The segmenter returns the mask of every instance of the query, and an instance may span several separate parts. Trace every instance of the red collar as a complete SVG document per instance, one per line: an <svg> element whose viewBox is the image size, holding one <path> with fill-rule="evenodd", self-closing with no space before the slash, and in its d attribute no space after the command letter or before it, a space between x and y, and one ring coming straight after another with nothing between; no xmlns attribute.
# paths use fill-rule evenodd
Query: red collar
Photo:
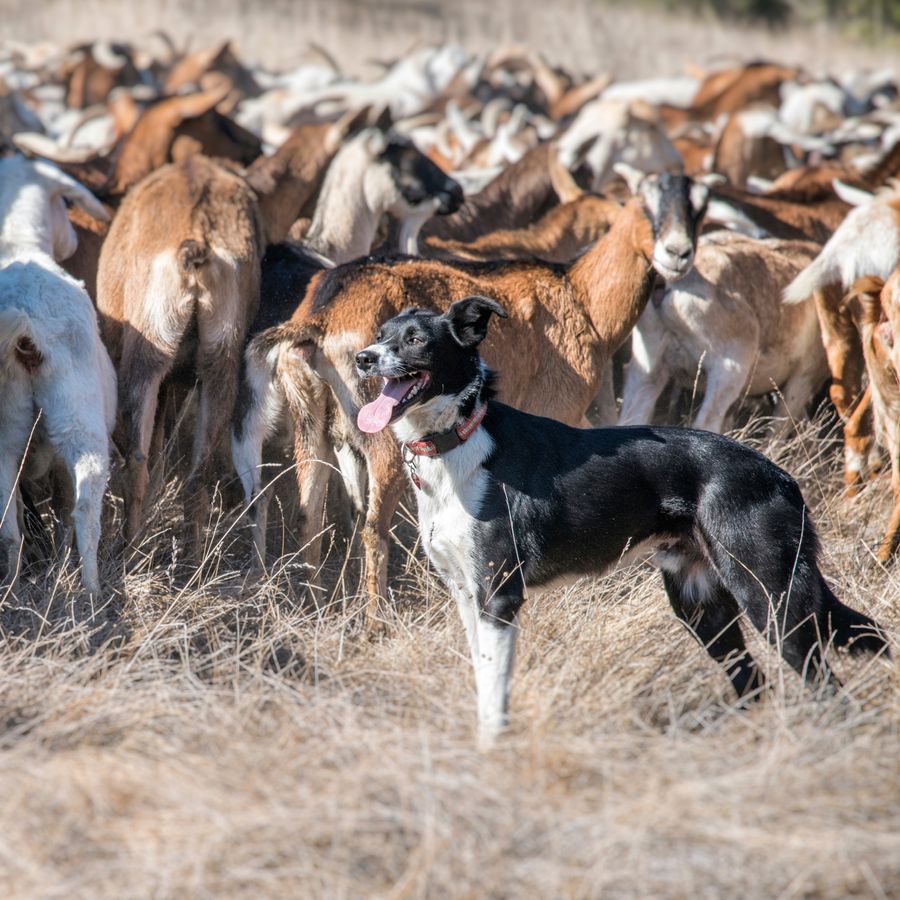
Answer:
<svg viewBox="0 0 900 900"><path fill-rule="evenodd" d="M462 444L472 435L482 422L487 412L487 403L482 403L474 409L469 417L459 422L449 431L429 434L418 440L404 442L404 448L414 455L419 456L434 457L446 453Z"/></svg>

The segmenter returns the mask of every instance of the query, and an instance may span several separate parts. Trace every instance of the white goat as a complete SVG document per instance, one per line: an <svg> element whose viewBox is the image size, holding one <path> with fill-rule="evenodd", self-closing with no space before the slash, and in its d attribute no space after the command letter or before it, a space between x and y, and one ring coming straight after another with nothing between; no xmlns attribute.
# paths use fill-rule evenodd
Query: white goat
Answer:
<svg viewBox="0 0 900 900"><path fill-rule="evenodd" d="M96 594L100 588L97 562L102 500L109 473L109 439L115 420L116 386L113 366L100 338L96 314L83 286L68 275L56 262L73 254L78 242L67 215L66 201L74 202L95 218L108 222L106 210L86 189L48 163L16 156L0 160L0 393L4 398L0 417L0 544L5 544L8 577L15 582L20 541L15 496L18 475L30 440L29 473L39 477L56 457L63 462L75 488L72 514L85 589Z"/></svg>
<svg viewBox="0 0 900 900"><path fill-rule="evenodd" d="M797 418L828 373L813 299L792 306L783 304L780 295L786 283L814 258L819 247L811 242L752 239L725 231L703 237L698 247L694 268L684 279L667 286L660 302L647 305L632 334L633 357L628 366L619 425L650 423L658 397L671 381L690 390L701 372L705 377L704 400L693 422L694 427L723 432L733 406L742 395L759 396L781 387L782 393L776 414Z"/></svg>
<svg viewBox="0 0 900 900"><path fill-rule="evenodd" d="M623 162L645 173L682 170L683 166L681 155L661 128L654 110L646 103L601 98L585 104L557 143L560 161L571 170L580 154L593 173L592 191L600 192L605 183L615 176L614 167L616 163ZM593 142L587 151L583 149L589 142Z"/></svg>

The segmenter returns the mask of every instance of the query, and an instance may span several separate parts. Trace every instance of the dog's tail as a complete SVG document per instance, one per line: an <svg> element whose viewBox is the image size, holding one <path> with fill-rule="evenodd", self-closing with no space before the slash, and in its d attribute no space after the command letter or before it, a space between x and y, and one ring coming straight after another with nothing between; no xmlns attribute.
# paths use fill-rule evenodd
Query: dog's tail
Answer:
<svg viewBox="0 0 900 900"><path fill-rule="evenodd" d="M43 363L44 357L37 332L30 318L25 311L12 307L0 310L0 358L8 364L14 363L30 375Z"/></svg>
<svg viewBox="0 0 900 900"><path fill-rule="evenodd" d="M845 647L852 655L861 655L866 653L881 654L886 658L891 658L891 653L885 632L872 618L845 605L832 592L823 579L822 584L823 609L826 621L826 637L835 647Z"/></svg>

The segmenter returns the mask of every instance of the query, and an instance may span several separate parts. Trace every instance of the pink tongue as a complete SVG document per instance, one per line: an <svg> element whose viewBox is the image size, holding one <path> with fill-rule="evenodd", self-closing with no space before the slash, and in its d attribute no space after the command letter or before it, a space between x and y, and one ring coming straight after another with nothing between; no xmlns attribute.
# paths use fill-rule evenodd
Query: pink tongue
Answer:
<svg viewBox="0 0 900 900"><path fill-rule="evenodd" d="M402 399L415 382L415 378L401 380L387 380L380 395L373 401L363 406L358 412L357 423L361 431L368 433L377 433L384 429L389 423L394 409Z"/></svg>

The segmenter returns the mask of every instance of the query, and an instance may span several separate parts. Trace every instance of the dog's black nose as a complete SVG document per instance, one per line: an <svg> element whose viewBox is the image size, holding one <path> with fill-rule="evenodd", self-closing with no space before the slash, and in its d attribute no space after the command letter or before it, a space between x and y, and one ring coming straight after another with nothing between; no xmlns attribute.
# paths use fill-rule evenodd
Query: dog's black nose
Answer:
<svg viewBox="0 0 900 900"><path fill-rule="evenodd" d="M357 366L360 371L367 371L373 367L378 358L376 353L369 349L364 349L356 354L355 360Z"/></svg>

